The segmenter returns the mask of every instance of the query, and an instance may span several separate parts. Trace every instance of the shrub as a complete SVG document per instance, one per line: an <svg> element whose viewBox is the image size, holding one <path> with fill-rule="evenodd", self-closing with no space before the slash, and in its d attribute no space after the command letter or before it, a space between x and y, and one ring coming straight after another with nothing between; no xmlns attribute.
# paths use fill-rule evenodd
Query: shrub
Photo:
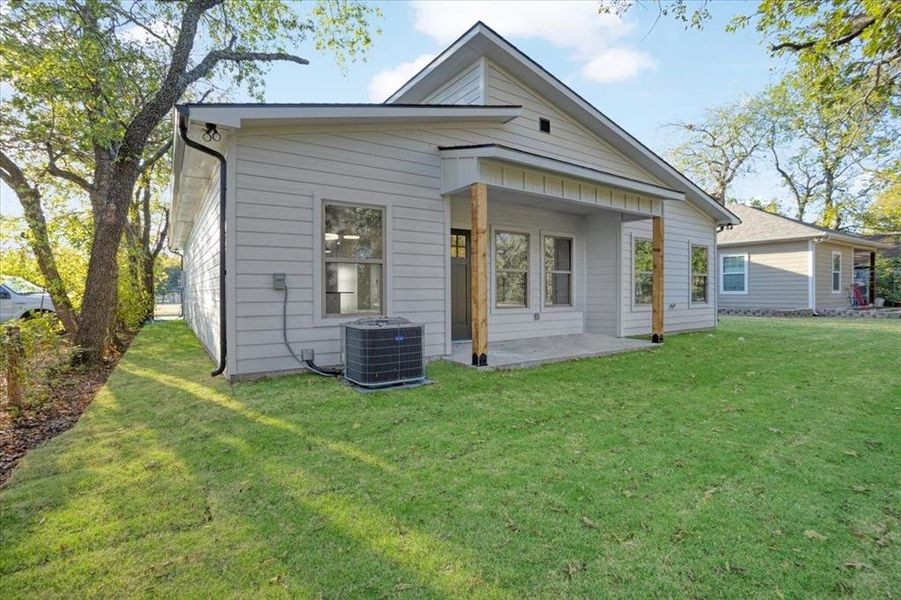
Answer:
<svg viewBox="0 0 901 600"><path fill-rule="evenodd" d="M42 315L31 319L10 321L4 324L2 334L2 345L0 345L0 371L4 374L2 378L4 389L6 384L6 373L9 363L11 350L6 333L6 327L15 326L19 327L22 350L18 371L19 380L24 392L23 406L27 408L40 406L48 400L54 385L60 383L71 369L74 347L62 333L61 325L53 315ZM6 389L2 397L7 398Z"/></svg>

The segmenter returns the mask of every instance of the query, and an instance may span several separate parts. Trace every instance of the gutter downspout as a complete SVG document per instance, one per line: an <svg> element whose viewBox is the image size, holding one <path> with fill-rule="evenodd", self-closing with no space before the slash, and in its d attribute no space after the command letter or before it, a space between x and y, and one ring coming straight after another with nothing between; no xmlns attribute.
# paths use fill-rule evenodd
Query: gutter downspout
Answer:
<svg viewBox="0 0 901 600"><path fill-rule="evenodd" d="M227 342L225 262L226 246L226 183L227 179L226 158L222 154L187 137L187 122L190 108L182 106L176 106L179 118L179 130L180 136L187 146L214 157L219 161L220 169L219 228L219 299L220 313L219 317L220 339L219 366L209 374L214 377L222 374L226 367Z"/></svg>

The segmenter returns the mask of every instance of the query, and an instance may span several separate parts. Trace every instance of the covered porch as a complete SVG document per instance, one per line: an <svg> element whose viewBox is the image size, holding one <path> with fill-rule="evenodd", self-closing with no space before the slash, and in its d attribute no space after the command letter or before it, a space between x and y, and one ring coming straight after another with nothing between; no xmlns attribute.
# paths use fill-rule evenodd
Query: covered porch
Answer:
<svg viewBox="0 0 901 600"><path fill-rule="evenodd" d="M530 367L575 359L590 358L631 351L644 350L659 346L647 341L598 334L584 333L503 341L489 342L487 352L491 359L489 363L483 367L489 370L507 370ZM472 365L472 350L470 341L453 342L453 350L449 358L453 362L465 365Z"/></svg>
<svg viewBox="0 0 901 600"><path fill-rule="evenodd" d="M452 301L448 316L448 354L452 361L479 367L512 368L645 348L651 343L623 338L623 305L631 302L631 239L624 240L624 223L646 220L649 246L654 246L645 284L651 297L647 308L653 343L664 342L664 201L685 201L681 192L552 158L494 144L479 146L442 148L442 190L448 202L451 223L449 285Z"/></svg>

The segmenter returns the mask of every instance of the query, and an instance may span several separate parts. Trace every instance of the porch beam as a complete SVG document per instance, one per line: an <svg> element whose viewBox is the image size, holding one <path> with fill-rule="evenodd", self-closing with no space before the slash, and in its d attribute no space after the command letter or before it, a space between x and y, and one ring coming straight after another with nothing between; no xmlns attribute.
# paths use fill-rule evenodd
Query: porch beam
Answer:
<svg viewBox="0 0 901 600"><path fill-rule="evenodd" d="M664 339L664 223L662 217L652 217L652 240L653 252L652 275L652 343L662 343Z"/></svg>
<svg viewBox="0 0 901 600"><path fill-rule="evenodd" d="M471 289L470 300L471 304L472 350L472 366L487 366L488 336L487 320L488 304L488 225L487 202L487 185L483 183L473 183L470 187L471 233Z"/></svg>
<svg viewBox="0 0 901 600"><path fill-rule="evenodd" d="M876 252L872 250L869 254L869 304L871 305L875 304L876 294Z"/></svg>

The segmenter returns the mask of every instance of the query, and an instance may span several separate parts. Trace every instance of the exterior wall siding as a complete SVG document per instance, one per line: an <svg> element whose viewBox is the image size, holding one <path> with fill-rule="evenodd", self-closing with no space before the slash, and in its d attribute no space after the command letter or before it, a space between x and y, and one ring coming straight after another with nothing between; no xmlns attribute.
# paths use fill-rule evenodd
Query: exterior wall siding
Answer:
<svg viewBox="0 0 901 600"><path fill-rule="evenodd" d="M488 203L489 241L489 302L488 329L489 341L497 341L555 335L575 334L584 332L585 291L586 285L585 220L582 216L492 199L492 194L489 190ZM495 272L493 232L498 229L506 231L528 233L530 246L529 261L529 308L499 308L495 307L494 282ZM543 307L543 261L542 240L544 234L557 234L573 238L573 307ZM469 203L461 199L452 201L451 208L451 224L453 228L470 229Z"/></svg>
<svg viewBox="0 0 901 600"><path fill-rule="evenodd" d="M483 61L479 60L443 85L424 100L423 104L484 104L484 89L482 73Z"/></svg>
<svg viewBox="0 0 901 600"><path fill-rule="evenodd" d="M804 309L808 308L808 285L809 257L807 240L767 244L719 247L719 254L748 253L748 294L720 294L718 299L720 308L747 308ZM719 263L715 266L719 273Z"/></svg>
<svg viewBox="0 0 901 600"><path fill-rule="evenodd" d="M845 308L850 308L849 289L853 280L853 248L826 242L815 244L815 267L816 271L815 288L816 309ZM841 292L832 293L832 252L840 252L842 257L841 268Z"/></svg>
<svg viewBox="0 0 901 600"><path fill-rule="evenodd" d="M717 271L716 266L715 230L714 221L686 202L670 202L665 205L664 220L664 332L684 331L711 328L716 326L716 307ZM622 228L621 254L622 266L622 336L645 335L651 332L651 305L635 305L633 300L634 286L634 264L633 243L635 239L652 239L651 219L624 222ZM704 303L691 303L690 298L690 248L692 244L708 247L708 301Z"/></svg>
<svg viewBox="0 0 901 600"><path fill-rule="evenodd" d="M513 147L588 166L618 175L656 184L662 184L659 180L620 153L610 144L583 127L542 97L496 65L485 60L485 92L487 104L522 105L522 115L503 126L494 141ZM539 118L548 118L551 123L551 133L539 131Z"/></svg>
<svg viewBox="0 0 901 600"><path fill-rule="evenodd" d="M605 212L585 216L586 258L585 332L609 335L618 335L620 327L619 320L619 294L620 268L618 258L620 254L621 234L620 214L613 212Z"/></svg>
<svg viewBox="0 0 901 600"><path fill-rule="evenodd" d="M183 295L184 318L210 356L219 357L219 317L220 313L219 292L219 171L217 167L209 185L205 191L195 216L194 223L184 248Z"/></svg>

